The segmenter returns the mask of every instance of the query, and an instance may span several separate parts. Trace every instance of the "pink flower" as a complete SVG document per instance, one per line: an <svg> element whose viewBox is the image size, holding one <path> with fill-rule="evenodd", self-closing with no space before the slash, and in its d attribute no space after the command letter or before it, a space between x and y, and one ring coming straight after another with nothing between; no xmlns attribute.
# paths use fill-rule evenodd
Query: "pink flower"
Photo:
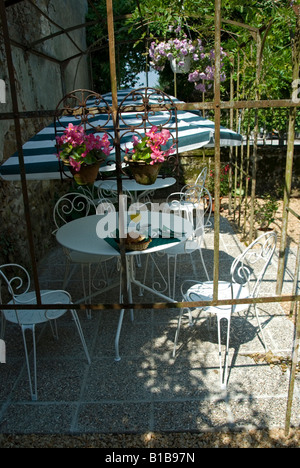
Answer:
<svg viewBox="0 0 300 468"><path fill-rule="evenodd" d="M156 163L163 163L165 159L164 156L163 152L157 147L156 146L152 146L151 149L152 153L151 154L152 161L149 163L152 165Z"/></svg>
<svg viewBox="0 0 300 468"><path fill-rule="evenodd" d="M161 144L165 145L170 137L171 135L169 130L168 129L164 129L161 131L161 135L163 139L163 143Z"/></svg>
<svg viewBox="0 0 300 468"><path fill-rule="evenodd" d="M168 157L169 155L174 153L175 152L174 145L174 143L165 153L165 157Z"/></svg>
<svg viewBox="0 0 300 468"><path fill-rule="evenodd" d="M69 159L70 165L74 168L76 172L79 172L80 170L81 164L73 159L73 158L70 157Z"/></svg>
<svg viewBox="0 0 300 468"><path fill-rule="evenodd" d="M158 129L156 126L152 126L150 130L151 131L146 132L146 136L147 136L151 139L153 139L155 137L155 133L159 130Z"/></svg>
<svg viewBox="0 0 300 468"><path fill-rule="evenodd" d="M133 136L132 138L133 142L133 146L137 146L139 142L139 140L137 136Z"/></svg>

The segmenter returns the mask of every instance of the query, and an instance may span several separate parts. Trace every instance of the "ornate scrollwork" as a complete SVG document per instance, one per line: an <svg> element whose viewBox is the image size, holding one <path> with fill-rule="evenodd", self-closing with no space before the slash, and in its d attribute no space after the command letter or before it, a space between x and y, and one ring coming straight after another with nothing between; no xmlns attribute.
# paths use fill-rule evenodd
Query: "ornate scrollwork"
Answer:
<svg viewBox="0 0 300 468"><path fill-rule="evenodd" d="M61 136L70 123L77 126L83 126L86 133L97 133L101 136L104 132L107 133L111 141L114 142L114 127L112 121L112 109L108 102L101 94L89 90L79 89L71 92L62 98L56 108L54 123L55 131L55 136ZM68 177L68 176L64 171L64 166L59 159L61 173Z"/></svg>
<svg viewBox="0 0 300 468"><path fill-rule="evenodd" d="M172 172L177 172L179 166L178 159L178 138L177 115L177 110L174 101L165 93L159 90L152 88L140 88L130 92L120 103L118 109L120 140L121 152L130 151L132 147L132 137L135 135L141 138L145 135L145 132L155 125L160 131L164 128L170 131L171 137L168 146L174 145L176 153L168 157L169 165L172 165Z"/></svg>
<svg viewBox="0 0 300 468"><path fill-rule="evenodd" d="M131 148L133 134L142 137L148 129L155 125L160 131L164 128L169 129L171 136L168 146L174 145L176 153L169 157L168 167L172 166L171 173L178 173L179 163L178 148L177 110L174 102L165 92L152 88L139 88L128 93L119 104L117 111L117 120L113 119L113 108L108 97L89 90L81 89L72 91L61 99L56 108L54 123L56 136L60 136L71 122L75 125L82 125L87 133L107 133L117 153L117 147L119 146L122 160L126 150ZM67 176L64 172L63 165L59 160L61 173ZM107 162L108 165L112 163L111 157Z"/></svg>
<svg viewBox="0 0 300 468"><path fill-rule="evenodd" d="M65 129L68 125L70 117L75 120L74 125L82 125L86 131L102 132L111 121L112 110L108 102L99 94L89 90L79 89L72 92L63 97L63 98L58 104L56 108L55 128L58 130L58 125Z"/></svg>

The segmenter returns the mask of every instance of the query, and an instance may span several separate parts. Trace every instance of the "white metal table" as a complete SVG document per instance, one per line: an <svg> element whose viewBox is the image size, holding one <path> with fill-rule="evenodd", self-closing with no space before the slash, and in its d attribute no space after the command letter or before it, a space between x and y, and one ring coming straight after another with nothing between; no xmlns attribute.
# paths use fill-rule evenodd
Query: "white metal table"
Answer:
<svg viewBox="0 0 300 468"><path fill-rule="evenodd" d="M142 199L145 200L145 197L149 202L150 200L149 196L153 196L154 191L161 189L168 188L176 183L176 179L172 177L158 177L153 185L144 185L137 183L134 179L126 178L122 178L122 185L125 190L133 193L133 200L136 202ZM117 192L117 179L108 179L103 181L96 181L94 185L102 192L104 199L108 196L109 192Z"/></svg>
<svg viewBox="0 0 300 468"><path fill-rule="evenodd" d="M98 255L120 256L120 251L114 240L112 225L118 226L118 213L110 213L109 218L105 215L95 215L77 219L66 224L59 228L56 234L56 238L59 243L68 249L88 254ZM159 292L140 282L135 276L134 259L136 255L150 254L158 251L173 247L179 242L183 242L190 236L193 231L193 226L187 219L171 214L158 212L154 213L148 213L148 218L152 220L152 225L148 226L153 237L152 241L147 249L143 251L126 251L127 282L128 298L132 304L132 283L140 288L155 294L167 302L177 302L171 298ZM120 316L115 341L115 360L120 361L119 348L119 340L125 309L121 309ZM102 289L102 292L117 286L121 283L119 282ZM108 226L106 238L104 230Z"/></svg>

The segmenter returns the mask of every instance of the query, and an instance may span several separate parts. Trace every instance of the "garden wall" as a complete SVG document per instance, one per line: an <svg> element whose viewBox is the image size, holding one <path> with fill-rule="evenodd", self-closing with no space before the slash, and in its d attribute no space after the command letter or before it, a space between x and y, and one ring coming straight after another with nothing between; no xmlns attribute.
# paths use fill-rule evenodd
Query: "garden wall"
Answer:
<svg viewBox="0 0 300 468"><path fill-rule="evenodd" d="M36 8L28 2L22 2L6 9L10 37L21 46L12 45L12 52L18 98L19 111L53 110L64 94L77 88L90 88L89 70L86 55L67 62L69 57L86 50L85 27L71 32L68 37L61 35L33 46L40 54L34 54L21 47L32 44L42 38L60 30L59 26L67 28L84 23L88 5L86 0L34 0ZM6 261L17 260L23 264L30 264L21 186L20 182L6 182L0 179L0 264ZM58 181L28 181L28 189L37 260L43 256L51 241L51 233L53 229L52 212L55 196L65 190ZM0 164L17 150L13 120L0 120ZM5 103L0 102L0 112L11 112L12 108L4 44L2 35L0 35L0 79L5 82ZM52 121L51 119L28 119L21 121L22 139L25 142ZM44 54L60 61L60 63L44 58ZM37 8L41 9L52 21L41 14Z"/></svg>
<svg viewBox="0 0 300 468"><path fill-rule="evenodd" d="M282 196L285 179L286 159L287 150L285 146L266 145L258 147L257 165L257 180L256 189L257 195L262 195L268 192L273 193L278 196ZM214 149L207 150L199 150L190 154L182 155L180 159L182 175L181 182L183 184L190 183L195 180L201 169L205 165L212 169L214 165ZM292 196L300 196L300 145L295 145L294 150L294 158L292 180ZM224 164L229 162L229 148L221 148L221 160ZM235 148L232 153L235 155ZM240 148L237 153L240 154Z"/></svg>

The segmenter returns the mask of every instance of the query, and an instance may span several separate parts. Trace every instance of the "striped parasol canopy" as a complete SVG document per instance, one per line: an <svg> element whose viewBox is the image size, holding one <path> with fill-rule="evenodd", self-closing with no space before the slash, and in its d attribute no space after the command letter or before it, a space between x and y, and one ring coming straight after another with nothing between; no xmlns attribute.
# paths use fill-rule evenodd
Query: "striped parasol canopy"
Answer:
<svg viewBox="0 0 300 468"><path fill-rule="evenodd" d="M151 88L142 88L135 90L129 89L118 91L120 143L123 157L126 148L130 150L132 146L132 136L137 133L143 137L145 130L154 125L158 127L163 126L169 129L177 143L177 152L181 153L202 148L215 147L215 127L213 121L201 117L197 111L174 111L174 104L183 103L172 96L163 95L167 97L162 103L162 92ZM56 122L47 126L24 144L23 148L26 176L27 180L52 180L61 178L60 165L56 153L56 134L61 135L70 122L78 126L80 122L77 115L66 115L59 118ZM112 106L112 93L103 94L100 103L95 102L95 99L87 100L87 106L105 107L103 111L89 119L93 126L102 129L98 132L100 136L107 133L112 143L114 139L114 127L111 113L105 113L105 109ZM20 173L18 151L0 166L0 177L7 181L20 180ZM221 147L241 145L243 140L241 135L229 129L221 127L220 132L220 143ZM146 90L148 102L155 106L155 112L149 111L146 116L143 111L138 110L143 107L145 89ZM107 168L112 169L115 161L115 149L113 149L102 168L104 172Z"/></svg>

